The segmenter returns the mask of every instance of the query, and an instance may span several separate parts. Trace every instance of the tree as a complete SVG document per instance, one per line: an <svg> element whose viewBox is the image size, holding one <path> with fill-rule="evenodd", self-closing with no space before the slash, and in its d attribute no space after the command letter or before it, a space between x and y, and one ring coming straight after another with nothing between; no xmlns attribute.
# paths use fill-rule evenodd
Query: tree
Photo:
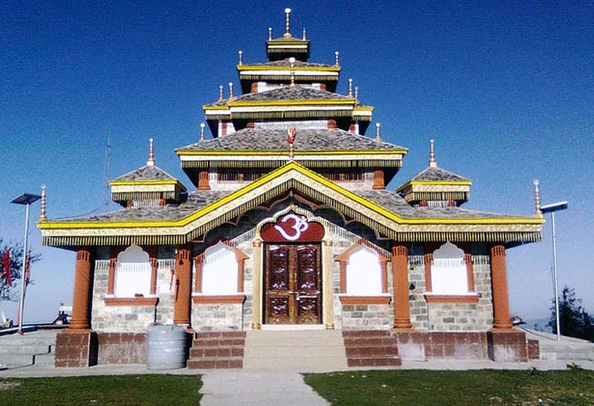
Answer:
<svg viewBox="0 0 594 406"><path fill-rule="evenodd" d="M582 300L575 297L575 290L565 286L562 291L561 297L559 297L559 314L561 331L562 335L594 341L594 318L588 314L582 306ZM553 305L551 309L552 313L548 326L552 327L553 333L557 333L555 310L555 305L553 300Z"/></svg>
<svg viewBox="0 0 594 406"><path fill-rule="evenodd" d="M17 300L17 287L20 283L23 270L23 246L18 244L10 245L3 244L3 238L0 238L0 258L3 258L6 252L9 251L10 271L12 282L12 287L8 283L8 279L4 267L0 264L0 301L5 300ZM36 262L40 259L40 255L30 255L30 263Z"/></svg>

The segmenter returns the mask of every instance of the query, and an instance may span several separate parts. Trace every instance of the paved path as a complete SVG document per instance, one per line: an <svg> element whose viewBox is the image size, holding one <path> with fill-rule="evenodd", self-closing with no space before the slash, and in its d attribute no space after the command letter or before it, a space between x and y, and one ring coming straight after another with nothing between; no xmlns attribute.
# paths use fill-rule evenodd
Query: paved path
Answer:
<svg viewBox="0 0 594 406"><path fill-rule="evenodd" d="M219 406L234 405L301 405L308 406L329 405L329 403L316 393L312 388L305 384L302 375L296 372L288 371L214 370L212 371L204 372L201 405L206 406L215 405Z"/></svg>

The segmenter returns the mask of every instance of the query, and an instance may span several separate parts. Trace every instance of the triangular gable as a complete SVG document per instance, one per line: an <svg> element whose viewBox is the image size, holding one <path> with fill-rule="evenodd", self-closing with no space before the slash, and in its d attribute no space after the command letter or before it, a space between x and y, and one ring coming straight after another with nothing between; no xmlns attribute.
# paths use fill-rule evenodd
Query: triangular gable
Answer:
<svg viewBox="0 0 594 406"><path fill-rule="evenodd" d="M398 241L429 241L436 240L469 241L533 241L540 238L541 218L404 218L340 186L318 174L294 162L290 162L282 167L182 219L171 221L139 221L119 222L99 221L39 222L38 227L42 230L43 244L58 246L143 244L178 244L190 241L253 208L263 204L291 190L322 203L335 210L378 231L382 235Z"/></svg>

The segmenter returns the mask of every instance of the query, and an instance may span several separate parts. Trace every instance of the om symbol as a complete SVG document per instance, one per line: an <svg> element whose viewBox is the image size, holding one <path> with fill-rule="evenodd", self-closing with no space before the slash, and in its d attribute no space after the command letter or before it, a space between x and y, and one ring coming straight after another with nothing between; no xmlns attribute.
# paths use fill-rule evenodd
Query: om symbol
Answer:
<svg viewBox="0 0 594 406"><path fill-rule="evenodd" d="M288 214L281 219L281 222L285 223L290 220L294 220L293 226L291 227L294 231L294 234L292 235L287 234L283 228L278 225L275 225L274 228L286 239L290 241L298 240L301 236L302 232L306 231L309 226L307 220L305 216L300 216L293 214Z"/></svg>

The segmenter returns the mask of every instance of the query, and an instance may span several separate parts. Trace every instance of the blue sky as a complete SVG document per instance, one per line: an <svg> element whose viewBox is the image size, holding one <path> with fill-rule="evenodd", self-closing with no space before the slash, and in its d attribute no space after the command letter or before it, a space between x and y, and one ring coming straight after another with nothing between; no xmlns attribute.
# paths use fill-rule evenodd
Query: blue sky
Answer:
<svg viewBox="0 0 594 406"><path fill-rule="evenodd" d="M284 7L292 7L292 33L297 36L305 25L312 46L311 61L331 64L338 49L343 70L338 92L347 93L347 78L353 77L363 103L375 105L374 120L381 123L383 139L409 148L403 167L389 188L393 189L427 166L429 139L435 139L438 165L473 179L472 197L466 208L531 215L534 211L532 179L540 178L543 204L568 199L571 209L557 215L560 283L574 287L589 311L594 314L593 238L594 112L594 3L586 1L564 2L433 2L305 1L281 2L247 1L105 1L28 2L5 0L0 5L0 234L7 241L22 241L24 209L8 203L21 192L38 192L42 183L47 185L49 219L80 215L101 209L105 194L105 181L145 164L149 137L154 137L157 164L189 185L173 150L198 140L201 106L218 98L218 86L233 81L237 93L237 50L244 50L244 63L264 61L267 28L272 25L275 38L284 32ZM508 250L508 269L512 312L526 318L547 317L552 297L550 223L546 224L542 242ZM28 291L26 321L52 320L60 302L71 304L74 262L73 253L41 246L39 232L32 227L31 240L44 259L33 267L34 284ZM109 172L105 164L105 144L110 133L112 146ZM13 318L15 305L3 302L0 307ZM37 220L39 203L32 209L32 219Z"/></svg>

